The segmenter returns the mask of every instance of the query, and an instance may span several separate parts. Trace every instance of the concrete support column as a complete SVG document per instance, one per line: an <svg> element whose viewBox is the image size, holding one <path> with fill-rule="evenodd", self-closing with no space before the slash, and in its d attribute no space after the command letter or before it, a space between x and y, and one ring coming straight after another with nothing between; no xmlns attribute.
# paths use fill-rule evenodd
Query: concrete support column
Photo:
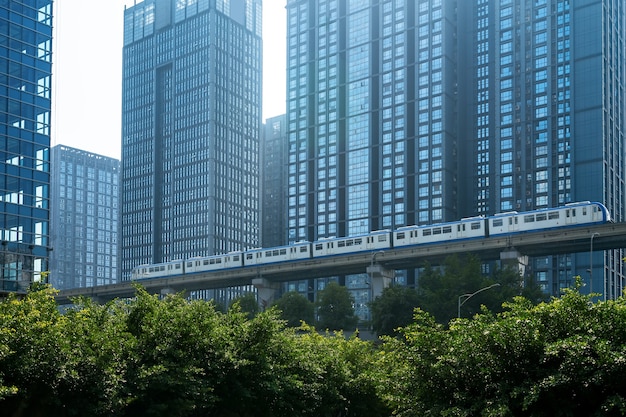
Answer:
<svg viewBox="0 0 626 417"><path fill-rule="evenodd" d="M395 271L391 269L388 269L378 264L374 264L367 267L366 271L371 281L372 296L372 300L381 295L384 288L387 288L391 283L394 276Z"/></svg>
<svg viewBox="0 0 626 417"><path fill-rule="evenodd" d="M263 311L273 302L277 294L280 289L280 283L272 282L264 278L252 278L252 283L257 290L258 294L258 299L259 305Z"/></svg>
<svg viewBox="0 0 626 417"><path fill-rule="evenodd" d="M163 287L165 288L161 288L159 294L162 299L168 295L172 295L176 294L176 292L173 288L169 287Z"/></svg>
<svg viewBox="0 0 626 417"><path fill-rule="evenodd" d="M524 276L526 267L528 264L528 256L522 254L514 248L509 248L504 251L500 253L500 259L503 266L508 266L515 269L519 272L521 276Z"/></svg>

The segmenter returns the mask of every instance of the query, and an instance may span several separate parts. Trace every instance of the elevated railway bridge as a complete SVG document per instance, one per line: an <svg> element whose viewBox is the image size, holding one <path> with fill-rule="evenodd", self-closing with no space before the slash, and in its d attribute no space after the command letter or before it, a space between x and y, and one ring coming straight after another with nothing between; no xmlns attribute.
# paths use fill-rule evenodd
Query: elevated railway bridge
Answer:
<svg viewBox="0 0 626 417"><path fill-rule="evenodd" d="M523 268L528 257L578 253L614 249L626 248L626 223L609 223L600 225L574 227L566 229L523 233L478 239L387 249L380 251L352 253L323 258L316 258L246 267L141 280L135 281L151 293L166 293L225 288L252 284L256 286L262 299L270 300L281 282L348 274L368 273L372 279L374 296L379 294L392 278L394 270L422 267L426 261L434 265L440 264L448 255L473 253L484 261L499 260ZM56 299L59 304L70 304L73 298L82 296L91 298L99 302L105 302L115 298L125 298L134 296L135 289L131 280L115 284L59 291Z"/></svg>

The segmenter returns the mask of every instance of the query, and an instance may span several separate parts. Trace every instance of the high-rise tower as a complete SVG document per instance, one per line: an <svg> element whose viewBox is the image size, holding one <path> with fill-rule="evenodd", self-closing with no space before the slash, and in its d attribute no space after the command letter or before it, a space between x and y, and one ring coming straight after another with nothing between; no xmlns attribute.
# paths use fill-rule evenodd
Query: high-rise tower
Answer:
<svg viewBox="0 0 626 417"><path fill-rule="evenodd" d="M25 290L31 282L46 278L49 247L48 237L49 211L49 156L50 134L52 33L52 0L16 0L0 2L0 240L0 293Z"/></svg>
<svg viewBox="0 0 626 417"><path fill-rule="evenodd" d="M617 221L625 220L625 146L625 5L618 0L358 0L288 0L287 109L289 152L288 215L288 241L313 240L325 237L355 235L373 230L457 220L463 217L556 206L589 199L605 203ZM575 274L594 280L587 288L610 296L619 295L624 287L621 251L534 259L530 269L548 293L558 295ZM367 277L346 277L346 285L354 285L355 298L365 291ZM414 270L396 277L410 285L416 283Z"/></svg>
<svg viewBox="0 0 626 417"><path fill-rule="evenodd" d="M466 17L459 20L459 62L465 70L459 72L460 122L460 142L468 161L459 192L463 216L560 206L573 201L591 200L605 203L616 221L625 221L626 113L625 3L613 0L476 0L469 2L459 2L459 13ZM546 257L533 260L532 272L549 293L558 295L563 287L571 287L573 275L581 275L588 283L588 289L613 297L624 289L622 258L624 253L618 250L571 256ZM594 240L590 234L590 251Z"/></svg>
<svg viewBox="0 0 626 417"><path fill-rule="evenodd" d="M119 168L120 164L119 160L62 145L52 147L51 158L52 163L51 176L51 201L50 239L54 250L50 255L50 282L53 287L60 290L116 283L119 279L118 268Z"/></svg>
<svg viewBox="0 0 626 417"><path fill-rule="evenodd" d="M124 19L122 150L122 279L127 279L131 269L137 265L232 251L258 246L259 195L258 186L258 146L261 129L261 75L262 53L261 28L261 0L226 0L208 1L146 0L125 10Z"/></svg>

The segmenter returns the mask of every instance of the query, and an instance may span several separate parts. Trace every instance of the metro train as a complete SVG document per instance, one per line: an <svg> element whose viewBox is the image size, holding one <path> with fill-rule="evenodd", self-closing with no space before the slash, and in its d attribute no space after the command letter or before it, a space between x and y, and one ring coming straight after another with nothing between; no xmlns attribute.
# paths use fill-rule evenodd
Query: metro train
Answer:
<svg viewBox="0 0 626 417"><path fill-rule="evenodd" d="M315 258L321 258L361 252L372 252L386 249L507 235L545 230L607 223L612 221L610 213L602 203L585 201L567 204L561 207L522 212L509 212L462 219L458 221L430 225L401 227L396 230L378 230L362 236L325 238L312 242L304 241L285 246L269 248L259 248L205 257L196 257L156 264L138 266L131 272L131 280L138 280L247 267Z"/></svg>

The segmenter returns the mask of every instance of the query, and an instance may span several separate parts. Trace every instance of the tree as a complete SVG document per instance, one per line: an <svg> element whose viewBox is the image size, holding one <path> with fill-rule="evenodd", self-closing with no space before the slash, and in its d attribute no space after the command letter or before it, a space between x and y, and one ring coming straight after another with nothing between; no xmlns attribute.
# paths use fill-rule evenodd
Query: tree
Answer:
<svg viewBox="0 0 626 417"><path fill-rule="evenodd" d="M541 290L534 280L530 279L525 282L518 271L512 268L497 268L489 275L483 274L481 270L481 261L474 256L460 257L455 255L447 258L441 268L437 268L427 265L419 277L417 289L420 308L432 314L438 323L446 324L460 313L461 317L470 317L480 312L483 304L492 312L503 312L502 304L506 301L512 301L515 296L524 296L535 304L546 300L546 296ZM459 297L469 293L475 295L465 301L459 310ZM487 291L475 292L494 284L498 284Z"/></svg>
<svg viewBox="0 0 626 417"><path fill-rule="evenodd" d="M292 327L299 327L302 322L310 324L314 324L314 304L301 294L295 291L291 291L284 294L272 304L280 311L281 318L287 322L287 326Z"/></svg>
<svg viewBox="0 0 626 417"><path fill-rule="evenodd" d="M397 335L396 329L409 325L413 320L414 309L419 306L419 298L417 292L412 288L401 286L392 286L384 289L381 295L372 301L370 305L372 317L372 326L374 331L379 335Z"/></svg>
<svg viewBox="0 0 626 417"><path fill-rule="evenodd" d="M231 306L237 304L239 309L247 314L248 318L252 318L259 313L260 309L257 299L256 295L253 293L248 293L234 299Z"/></svg>
<svg viewBox="0 0 626 417"><path fill-rule="evenodd" d="M420 310L416 312L415 322L404 329L402 339L386 339L380 358L381 379L379 393L397 416L447 415L480 416L616 416L626 413L626 385L618 382L626 370L623 358L626 351L626 302L623 297L615 301L591 303L591 296L579 294L578 288L566 291L563 297L535 306L523 297L516 297L503 312L495 315L486 310L472 319L454 320L448 328L436 322L431 315Z"/></svg>
<svg viewBox="0 0 626 417"><path fill-rule="evenodd" d="M316 304L317 310L317 327L321 329L338 330L354 329L358 321L358 317L355 315L353 305L354 301L347 288L332 281L318 294L319 298Z"/></svg>

